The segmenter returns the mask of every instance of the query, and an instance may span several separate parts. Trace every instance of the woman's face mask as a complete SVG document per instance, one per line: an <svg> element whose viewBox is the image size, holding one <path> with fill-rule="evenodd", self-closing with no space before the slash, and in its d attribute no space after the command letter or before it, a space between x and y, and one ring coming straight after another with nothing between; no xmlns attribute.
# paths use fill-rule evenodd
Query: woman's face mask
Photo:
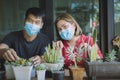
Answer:
<svg viewBox="0 0 120 80"><path fill-rule="evenodd" d="M69 27L69 28L63 30L59 32L60 37L64 40L71 40L74 35L74 31L75 33L74 29L73 29Z"/></svg>
<svg viewBox="0 0 120 80"><path fill-rule="evenodd" d="M39 31L40 33L40 26L36 25L37 24L32 24L28 22L26 22L24 28L24 29L27 33L29 36L33 36L38 34Z"/></svg>

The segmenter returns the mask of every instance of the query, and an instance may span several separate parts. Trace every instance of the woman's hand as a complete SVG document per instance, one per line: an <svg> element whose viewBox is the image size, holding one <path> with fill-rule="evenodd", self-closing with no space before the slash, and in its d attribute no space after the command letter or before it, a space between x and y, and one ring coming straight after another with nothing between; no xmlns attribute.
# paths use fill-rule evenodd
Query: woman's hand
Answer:
<svg viewBox="0 0 120 80"><path fill-rule="evenodd" d="M56 49L60 50L60 54L62 57L62 49L64 46L62 42L63 41L56 41L58 42L53 42L53 46L54 45Z"/></svg>
<svg viewBox="0 0 120 80"><path fill-rule="evenodd" d="M89 50L87 49L91 50L91 46L89 44L85 43L81 43L79 46L79 48L85 50Z"/></svg>
<svg viewBox="0 0 120 80"><path fill-rule="evenodd" d="M53 42L53 46L54 44L56 48L61 50L63 48L63 44L62 41L56 41L58 42Z"/></svg>
<svg viewBox="0 0 120 80"><path fill-rule="evenodd" d="M7 48L3 54L3 58L6 60L10 61L14 61L20 58L18 57L15 50L11 48L8 49Z"/></svg>

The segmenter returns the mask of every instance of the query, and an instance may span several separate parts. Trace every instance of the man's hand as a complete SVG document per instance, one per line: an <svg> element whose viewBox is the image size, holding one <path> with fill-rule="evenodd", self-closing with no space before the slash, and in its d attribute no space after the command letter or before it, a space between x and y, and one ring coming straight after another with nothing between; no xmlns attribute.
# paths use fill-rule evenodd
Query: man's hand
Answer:
<svg viewBox="0 0 120 80"><path fill-rule="evenodd" d="M41 56L37 55L31 58L33 62L34 65L36 65L42 62L43 61Z"/></svg>
<svg viewBox="0 0 120 80"><path fill-rule="evenodd" d="M18 57L15 50L10 48L8 48L8 50L7 48L3 54L3 58L6 60L10 61L14 61L20 58Z"/></svg>

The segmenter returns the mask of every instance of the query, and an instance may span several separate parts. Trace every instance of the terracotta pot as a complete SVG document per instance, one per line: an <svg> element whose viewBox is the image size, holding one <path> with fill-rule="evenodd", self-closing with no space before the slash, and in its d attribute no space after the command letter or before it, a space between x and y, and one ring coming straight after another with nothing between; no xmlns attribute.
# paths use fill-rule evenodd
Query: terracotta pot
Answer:
<svg viewBox="0 0 120 80"><path fill-rule="evenodd" d="M85 68L79 67L69 67L70 69L70 73L72 77L73 80L83 80L85 70L83 69Z"/></svg>

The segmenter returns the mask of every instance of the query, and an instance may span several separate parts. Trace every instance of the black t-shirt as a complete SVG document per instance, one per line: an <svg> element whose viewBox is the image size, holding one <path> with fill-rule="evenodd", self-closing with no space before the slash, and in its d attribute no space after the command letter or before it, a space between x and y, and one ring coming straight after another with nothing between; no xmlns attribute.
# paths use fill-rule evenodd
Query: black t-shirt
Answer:
<svg viewBox="0 0 120 80"><path fill-rule="evenodd" d="M3 43L7 44L9 47L14 49L19 57L23 58L27 58L27 59L36 55L43 55L45 51L45 47L50 43L50 41L47 36L41 33L38 33L37 37L35 38L36 39L30 42L26 41L24 37L23 36L23 32L21 31L16 31L14 32L9 33L7 36L6 35L2 42Z"/></svg>

